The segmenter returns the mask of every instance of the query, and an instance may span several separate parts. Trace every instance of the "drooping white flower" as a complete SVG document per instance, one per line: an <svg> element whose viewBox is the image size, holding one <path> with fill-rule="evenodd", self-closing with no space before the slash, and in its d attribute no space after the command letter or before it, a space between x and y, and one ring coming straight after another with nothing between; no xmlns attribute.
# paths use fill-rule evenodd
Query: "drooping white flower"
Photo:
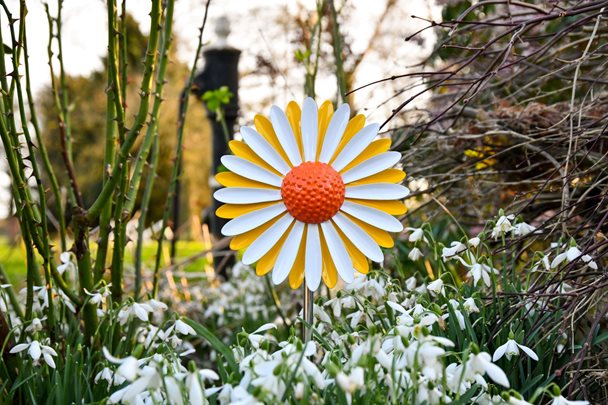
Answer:
<svg viewBox="0 0 608 405"><path fill-rule="evenodd" d="M32 319L31 323L25 329L25 331L31 333L35 333L41 331L43 328L42 321L46 319L46 316L40 319L36 317Z"/></svg>
<svg viewBox="0 0 608 405"><path fill-rule="evenodd" d="M487 287L491 287L491 280L490 273L498 274L498 271L494 268L486 264L478 263L475 258L476 257L470 256L471 262L470 264L465 261L460 257L458 258L464 266L469 268L468 276L473 278L473 285L477 285L481 279Z"/></svg>
<svg viewBox="0 0 608 405"><path fill-rule="evenodd" d="M57 266L57 270L59 274L63 274L66 270L71 270L75 268L75 266L71 261L71 256L70 252L63 252L60 254L60 258L61 264Z"/></svg>
<svg viewBox="0 0 608 405"><path fill-rule="evenodd" d="M583 262L587 263L587 264L591 269L596 270L598 269L598 267L596 263L590 255L586 254L582 257Z"/></svg>
<svg viewBox="0 0 608 405"><path fill-rule="evenodd" d="M462 243L458 241L453 241L450 246L449 248L445 246L442 250L442 260L445 261L454 258L460 253L466 250L466 246Z"/></svg>
<svg viewBox="0 0 608 405"><path fill-rule="evenodd" d="M442 279L438 279L431 282L427 284L427 290L428 290L434 294L435 296L440 295L445 295L444 283L443 283Z"/></svg>
<svg viewBox="0 0 608 405"><path fill-rule="evenodd" d="M414 243L423 240L426 242L426 238L424 237L424 233L422 228L417 228L407 227L406 230L410 231L408 238L408 241Z"/></svg>
<svg viewBox="0 0 608 405"><path fill-rule="evenodd" d="M32 359L35 365L39 364L39 360L42 358L47 365L54 369L56 366L54 361L53 356L57 357L57 352L52 348L50 346L44 345L39 342L35 340L29 343L24 343L15 345L10 351L11 354L19 353L27 349L27 353Z"/></svg>
<svg viewBox="0 0 608 405"><path fill-rule="evenodd" d="M582 253L577 246L570 246L566 251L559 254L555 257L551 263L551 270L556 268L565 261L571 262L581 257Z"/></svg>
<svg viewBox="0 0 608 405"><path fill-rule="evenodd" d="M480 312L480 311L476 304L474 298L470 297L463 302L463 306L466 311L470 313L476 313Z"/></svg>
<svg viewBox="0 0 608 405"><path fill-rule="evenodd" d="M467 242L469 246L477 248L480 243L480 239L479 237L476 237L469 239L468 242Z"/></svg>
<svg viewBox="0 0 608 405"><path fill-rule="evenodd" d="M495 362L500 359L504 355L510 361L512 356L519 356L519 348L523 351L532 359L538 362L538 356L533 350L526 346L522 345L518 343L512 339L508 339L506 343L498 347L494 353L492 360Z"/></svg>
<svg viewBox="0 0 608 405"><path fill-rule="evenodd" d="M572 401L568 400L561 395L554 397L552 402L551 405L587 405L590 403L587 401L578 401L576 400Z"/></svg>
<svg viewBox="0 0 608 405"><path fill-rule="evenodd" d="M499 237L512 230L512 226L511 221L516 217L512 214L506 216L502 214L496 222L491 234L491 237L495 239Z"/></svg>
<svg viewBox="0 0 608 405"><path fill-rule="evenodd" d="M415 247L413 248L412 248L408 255L408 258L413 261L416 261L423 257L425 257L424 256L420 250L416 247Z"/></svg>
<svg viewBox="0 0 608 405"><path fill-rule="evenodd" d="M507 376L501 368L492 363L490 354L481 351L480 353L471 355L468 360L466 368L468 372L481 375L486 374L495 382L509 389L510 385Z"/></svg>
<svg viewBox="0 0 608 405"><path fill-rule="evenodd" d="M535 231L536 229L537 228L524 222L522 222L515 225L514 225L511 231L512 235L517 236L525 236Z"/></svg>
<svg viewBox="0 0 608 405"><path fill-rule="evenodd" d="M339 372L336 377L336 382L341 389L348 394L352 394L365 385L364 376L364 369L360 367L356 367L348 374L343 372Z"/></svg>
<svg viewBox="0 0 608 405"><path fill-rule="evenodd" d="M195 330L189 325L180 319L179 319L175 321L175 330L182 334L183 335L191 335L195 336L196 334Z"/></svg>

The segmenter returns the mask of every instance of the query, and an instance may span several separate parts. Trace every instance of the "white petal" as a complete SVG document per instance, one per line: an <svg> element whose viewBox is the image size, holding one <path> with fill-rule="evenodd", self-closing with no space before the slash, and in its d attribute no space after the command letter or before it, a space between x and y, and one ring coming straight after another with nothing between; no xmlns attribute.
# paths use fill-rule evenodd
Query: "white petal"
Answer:
<svg viewBox="0 0 608 405"><path fill-rule="evenodd" d="M296 259L301 241L304 228L304 222L296 221L279 254L276 261L272 274L273 283L278 285L287 277Z"/></svg>
<svg viewBox="0 0 608 405"><path fill-rule="evenodd" d="M380 210L351 202L345 201L340 209L358 219L359 219L376 227L391 232L399 232L403 230L403 226L399 220L392 216Z"/></svg>
<svg viewBox="0 0 608 405"><path fill-rule="evenodd" d="M380 248L377 244L367 233L345 216L338 212L333 218L335 223L352 243L366 256L375 262L381 263L384 260L384 256Z"/></svg>
<svg viewBox="0 0 608 405"><path fill-rule="evenodd" d="M40 345L38 341L34 341L30 344L29 348L28 353L33 360L35 361L39 360L42 353Z"/></svg>
<svg viewBox="0 0 608 405"><path fill-rule="evenodd" d="M31 345L28 343L21 343L23 344L18 344L16 345L12 348L11 349L9 353L11 353L12 354L21 352L28 348Z"/></svg>
<svg viewBox="0 0 608 405"><path fill-rule="evenodd" d="M267 323L261 326L253 332L250 334L256 334L267 331L271 329L277 329L277 327L275 324L271 323Z"/></svg>
<svg viewBox="0 0 608 405"><path fill-rule="evenodd" d="M291 162L293 166L297 166L302 163L300 154L296 140L288 120L284 112L277 106L273 105L271 108L270 115L271 121L279 142L283 148Z"/></svg>
<svg viewBox="0 0 608 405"><path fill-rule="evenodd" d="M56 367L54 360L51 355L47 353L43 353L43 357L45 362L52 368L55 369Z"/></svg>
<svg viewBox="0 0 608 405"><path fill-rule="evenodd" d="M316 291L320 283L322 271L322 258L318 224L308 224L305 257L305 276L306 284L309 290Z"/></svg>
<svg viewBox="0 0 608 405"><path fill-rule="evenodd" d="M268 143L265 138L252 128L243 126L240 131L244 141L249 145L254 152L275 169L284 175L290 171L290 168L285 161L275 149L275 148Z"/></svg>
<svg viewBox="0 0 608 405"><path fill-rule="evenodd" d="M538 361L538 357L536 353L531 349L523 345L519 344L516 345L523 351L532 359L536 361Z"/></svg>
<svg viewBox="0 0 608 405"><path fill-rule="evenodd" d="M401 158L401 154L398 152L391 151L389 152L385 152L379 155L373 157L363 162L342 174L342 177L345 184L353 182L380 172L386 169L393 167Z"/></svg>
<svg viewBox="0 0 608 405"><path fill-rule="evenodd" d="M497 348L493 355L492 360L493 361L495 362L496 361L503 357L506 352L508 344L508 342L504 344Z"/></svg>
<svg viewBox="0 0 608 405"><path fill-rule="evenodd" d="M60 255L60 259L62 263L69 263L70 261L70 253L68 252L62 252Z"/></svg>
<svg viewBox="0 0 608 405"><path fill-rule="evenodd" d="M214 194L214 198L218 201L225 203L236 204L247 204L263 202L277 201L282 199L280 190L276 189L247 188L243 187L229 187L217 190Z"/></svg>
<svg viewBox="0 0 608 405"><path fill-rule="evenodd" d="M502 369L493 363L487 362L485 365L485 370L489 377L495 382L509 389L510 385L508 379L506 375Z"/></svg>
<svg viewBox="0 0 608 405"><path fill-rule="evenodd" d="M234 236L249 231L267 222L284 212L287 209L283 203L274 205L254 211L233 219L226 224L221 231L225 236Z"/></svg>
<svg viewBox="0 0 608 405"><path fill-rule="evenodd" d="M231 171L246 178L281 188L282 181L281 177L247 160L237 156L227 155L221 157L222 164Z"/></svg>
<svg viewBox="0 0 608 405"><path fill-rule="evenodd" d="M242 259L242 263L249 265L258 261L272 248L288 229L294 219L289 213L287 213L260 235L247 249Z"/></svg>
<svg viewBox="0 0 608 405"><path fill-rule="evenodd" d="M345 196L347 198L379 200L396 200L401 199L409 195L409 190L407 187L395 184L385 183L379 183L375 184L369 184L357 186L346 187Z"/></svg>
<svg viewBox="0 0 608 405"><path fill-rule="evenodd" d="M339 172L350 163L368 146L378 133L379 128L379 124L373 123L360 130L348 143L333 162L332 167Z"/></svg>
<svg viewBox="0 0 608 405"><path fill-rule="evenodd" d="M318 112L316 102L311 98L309 97L304 100L302 108L301 123L302 138L304 153L304 161L315 161L316 159L318 132Z"/></svg>
<svg viewBox="0 0 608 405"><path fill-rule="evenodd" d="M350 109L348 104L342 104L334 113L326 131L319 159L320 162L329 163L341 139L342 138L350 116Z"/></svg>
<svg viewBox="0 0 608 405"><path fill-rule="evenodd" d="M330 221L327 221L320 224L330 253L339 275L347 283L351 283L354 279L354 269L352 265L352 262L340 237Z"/></svg>

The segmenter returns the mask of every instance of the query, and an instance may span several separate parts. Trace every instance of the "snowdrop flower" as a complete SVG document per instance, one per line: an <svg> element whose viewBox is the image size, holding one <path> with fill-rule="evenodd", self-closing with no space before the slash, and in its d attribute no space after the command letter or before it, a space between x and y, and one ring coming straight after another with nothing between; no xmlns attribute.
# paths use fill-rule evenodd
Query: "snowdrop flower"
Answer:
<svg viewBox="0 0 608 405"><path fill-rule="evenodd" d="M250 342L255 349L259 349L261 341L267 340L265 336L260 334L267 331L271 329L275 329L278 327L274 324L272 323L268 323L261 326L253 332L247 336Z"/></svg>
<svg viewBox="0 0 608 405"><path fill-rule="evenodd" d="M458 241L453 241L450 246L449 248L445 247L442 250L442 261L446 261L455 257L460 253L466 250L466 246L462 243Z"/></svg>
<svg viewBox="0 0 608 405"><path fill-rule="evenodd" d="M474 298L470 297L463 302L463 306L466 311L470 313L479 313L480 311L476 304Z"/></svg>
<svg viewBox="0 0 608 405"><path fill-rule="evenodd" d="M27 343L18 344L11 349L9 353L13 354L21 352L27 349L28 351L28 355L32 358L33 362L37 365L41 357L47 365L54 369L56 366L54 360L52 356L57 356L57 352L49 346L43 345L39 341L34 340L33 342Z"/></svg>
<svg viewBox="0 0 608 405"><path fill-rule="evenodd" d="M554 397L552 403L551 401L551 405L587 405L590 403L587 401L570 401L563 397L563 396L559 395Z"/></svg>
<svg viewBox="0 0 608 405"><path fill-rule="evenodd" d="M461 330L464 330L466 327L464 316L460 310L459 309L459 302L453 299L449 299L449 304L454 312ZM445 314L444 314L442 318L446 319L450 316L449 312Z"/></svg>
<svg viewBox="0 0 608 405"><path fill-rule="evenodd" d="M491 280L490 273L498 274L498 271L492 267L485 264L478 263L475 258L476 257L471 257L471 264L466 263L461 257L457 257L465 267L469 268L468 276L473 278L473 285L477 285L481 279L487 287L491 287Z"/></svg>
<svg viewBox="0 0 608 405"><path fill-rule="evenodd" d="M194 404L202 404L207 403L203 390L204 383L206 380L210 381L214 381L219 379L219 375L215 371L208 369L202 369L190 374L186 379L186 387L188 390L188 395L189 403Z"/></svg>
<svg viewBox="0 0 608 405"><path fill-rule="evenodd" d="M480 243L480 239L479 237L476 237L469 239L468 242L467 242L469 246L474 247L476 248Z"/></svg>
<svg viewBox="0 0 608 405"><path fill-rule="evenodd" d="M445 295L444 282L440 279L438 279L433 281L427 285L427 290L428 290L433 293L434 296L440 295Z"/></svg>
<svg viewBox="0 0 608 405"><path fill-rule="evenodd" d="M71 254L68 252L63 252L60 254L60 258L61 264L57 266L57 270L59 274L63 274L67 269L71 270L76 267L75 266L71 261Z"/></svg>
<svg viewBox="0 0 608 405"><path fill-rule="evenodd" d="M509 339L506 343L497 348L493 356L492 361L496 362L498 360L504 355L510 361L512 356L519 356L519 349L525 352L529 357L535 361L538 361L538 357L536 353L530 348L525 346L518 343L513 339Z"/></svg>
<svg viewBox="0 0 608 405"><path fill-rule="evenodd" d="M507 216L501 215L497 221L491 233L491 237L495 239L499 237L512 230L512 226L510 221L514 220L514 215L512 214Z"/></svg>
<svg viewBox="0 0 608 405"><path fill-rule="evenodd" d="M175 326L175 330L182 334L183 335L191 335L195 336L196 334L195 330L189 325L180 319L178 319L177 321L176 319L174 326Z"/></svg>
<svg viewBox="0 0 608 405"><path fill-rule="evenodd" d="M42 321L46 319L46 316L41 319L37 318L37 317L32 319L30 325L25 328L25 331L31 333L35 333L41 331L43 328Z"/></svg>
<svg viewBox="0 0 608 405"><path fill-rule="evenodd" d="M125 378L126 380L131 381L135 380L139 372L139 365L140 361L133 356L129 356L125 358L119 358L115 357L110 353L106 347L102 347L102 351L106 359L112 363L119 364L119 366L116 372L119 375Z"/></svg>
<svg viewBox="0 0 608 405"><path fill-rule="evenodd" d="M427 242L426 237L425 239L424 233L422 228L417 228L407 227L406 230L410 231L409 238L408 236L408 241L413 243L417 242L421 240Z"/></svg>
<svg viewBox="0 0 608 405"><path fill-rule="evenodd" d="M97 383L101 380L105 380L109 385L108 390L112 385L116 386L120 385L126 381L124 377L116 373L108 367L104 367L94 378L94 382Z"/></svg>
<svg viewBox="0 0 608 405"><path fill-rule="evenodd" d="M466 369L471 373L483 375L486 374L495 382L509 389L510 385L507 376L501 368L491 362L491 358L489 354L485 352L481 352L477 354L472 354L467 362L467 366Z"/></svg>
<svg viewBox="0 0 608 405"><path fill-rule="evenodd" d="M146 303L155 311L166 311L168 308L168 306L164 303L155 299L151 299Z"/></svg>
<svg viewBox="0 0 608 405"><path fill-rule="evenodd" d="M365 385L364 376L364 369L360 367L355 367L351 372L349 376L342 371L337 374L336 378L336 382L338 385L345 393L352 394Z"/></svg>
<svg viewBox="0 0 608 405"><path fill-rule="evenodd" d="M555 257L551 263L551 270L556 268L565 261L571 262L576 259L580 257L583 253L575 246L570 246L566 251L559 254Z"/></svg>
<svg viewBox="0 0 608 405"><path fill-rule="evenodd" d="M420 250L416 247L415 247L409 252L408 257L409 259L413 261L416 261L424 256Z"/></svg>
<svg viewBox="0 0 608 405"><path fill-rule="evenodd" d="M118 316L120 324L123 325L134 315L142 321L147 323L149 314L153 312L154 310L152 306L146 303L140 303L134 302L127 306L122 308L119 312Z"/></svg>
<svg viewBox="0 0 608 405"><path fill-rule="evenodd" d="M583 256L582 257L583 262L587 263L589 267L590 268L597 271L598 267L595 261L593 261L591 256L587 254Z"/></svg>
<svg viewBox="0 0 608 405"><path fill-rule="evenodd" d="M535 231L536 229L537 228L524 222L516 224L511 231L514 236L525 236Z"/></svg>

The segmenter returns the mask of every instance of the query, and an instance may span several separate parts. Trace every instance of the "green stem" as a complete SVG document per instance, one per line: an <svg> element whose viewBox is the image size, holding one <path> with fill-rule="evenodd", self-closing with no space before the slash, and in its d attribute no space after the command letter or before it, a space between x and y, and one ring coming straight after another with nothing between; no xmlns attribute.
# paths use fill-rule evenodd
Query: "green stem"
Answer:
<svg viewBox="0 0 608 405"><path fill-rule="evenodd" d="M169 215L172 209L173 198L180 167L183 148L184 129L186 114L188 107L189 96L194 80L194 76L197 69L197 65L203 42L202 43L203 34L207 19L208 11L211 0L208 0L205 7L203 22L199 32L197 48L188 81L182 93L181 107L178 119L177 135L176 154L170 182L167 200L164 211L161 229L159 234L153 280L153 297L157 297L160 268L160 262L164 237L164 233L167 226Z"/></svg>
<svg viewBox="0 0 608 405"><path fill-rule="evenodd" d="M336 76L339 95L339 102L343 104L346 91L346 83L343 65L342 37L339 30L339 25L334 0L328 0L330 10L332 25L332 37L334 54L336 69Z"/></svg>

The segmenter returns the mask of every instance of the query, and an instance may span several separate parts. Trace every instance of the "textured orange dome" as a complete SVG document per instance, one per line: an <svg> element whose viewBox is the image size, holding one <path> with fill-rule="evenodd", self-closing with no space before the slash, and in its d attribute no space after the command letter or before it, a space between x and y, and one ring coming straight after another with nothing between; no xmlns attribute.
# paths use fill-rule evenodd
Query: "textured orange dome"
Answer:
<svg viewBox="0 0 608 405"><path fill-rule="evenodd" d="M338 211L344 202L345 192L345 186L340 174L327 164L319 162L306 162L292 168L282 181L281 195L288 211L295 219L305 223L322 223L332 218Z"/></svg>

